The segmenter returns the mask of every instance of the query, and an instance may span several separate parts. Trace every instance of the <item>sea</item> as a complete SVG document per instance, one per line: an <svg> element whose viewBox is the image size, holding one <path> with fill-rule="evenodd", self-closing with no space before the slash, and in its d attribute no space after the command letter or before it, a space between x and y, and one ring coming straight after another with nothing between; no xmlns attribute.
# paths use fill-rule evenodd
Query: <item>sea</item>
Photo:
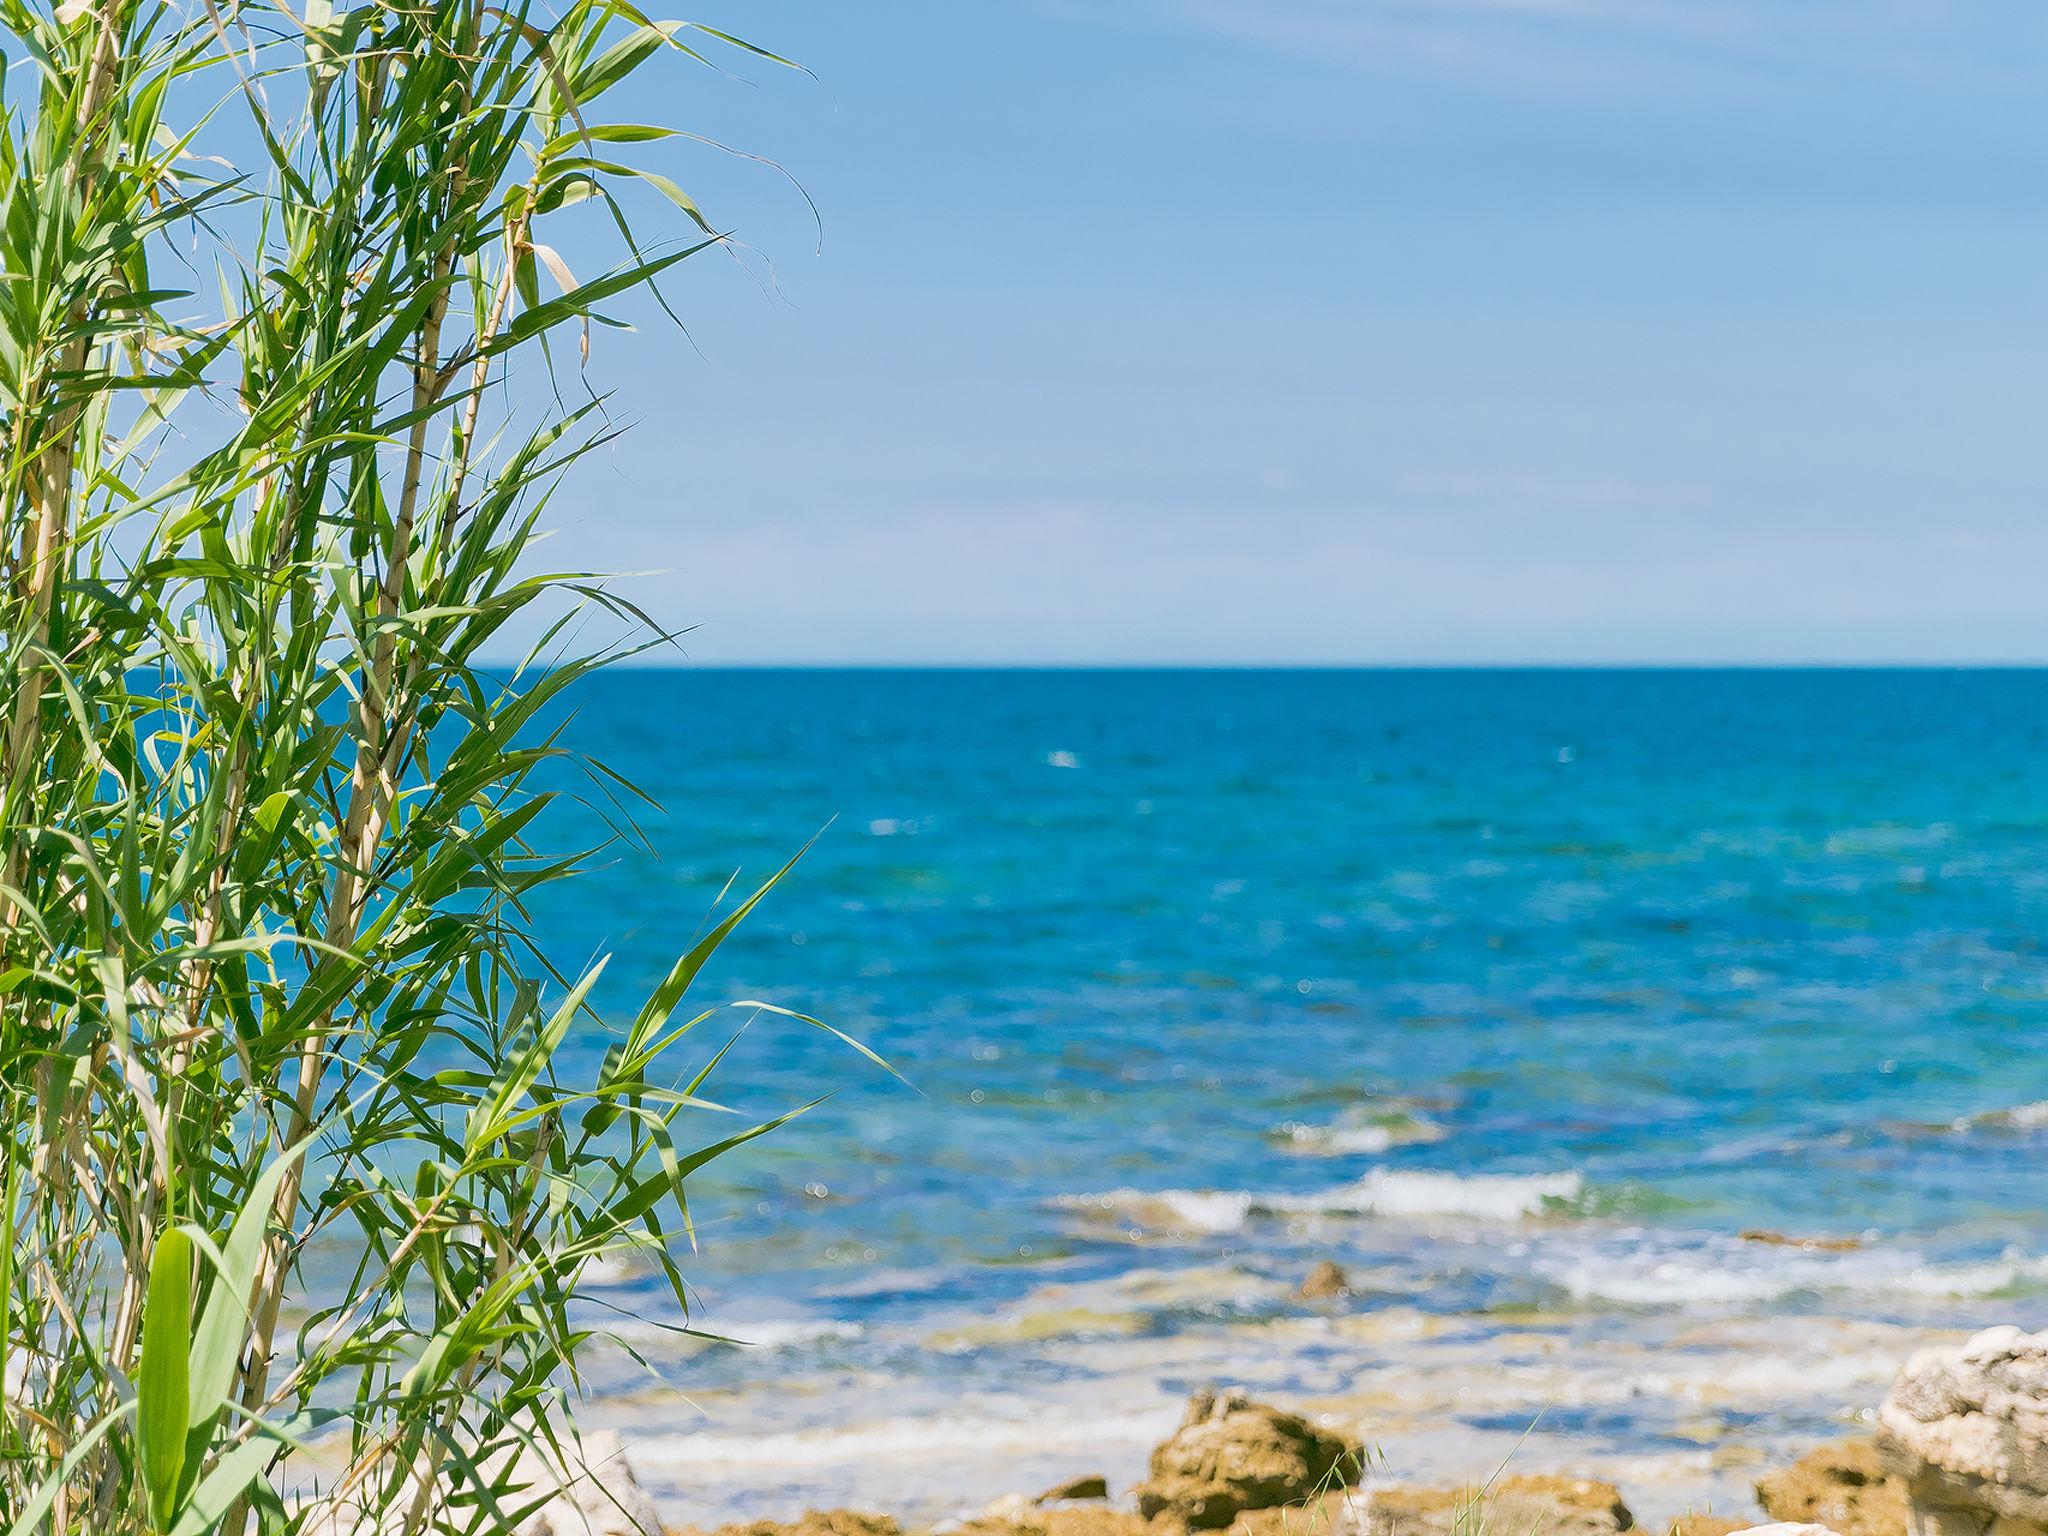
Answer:
<svg viewBox="0 0 2048 1536"><path fill-rule="evenodd" d="M562 737L648 796L564 768L541 835L562 848L609 845L535 910L536 932L565 969L611 957L570 1064L591 1064L680 952L789 859L802 855L698 978L693 1001L713 1012L674 1058L681 1075L733 1042L681 1130L695 1144L806 1104L805 1113L693 1176L686 1315L650 1264L625 1254L594 1275L587 1422L625 1431L634 1469L678 1525L855 1505L935 1520L1093 1471L1125 1494L1192 1390L1225 1383L1355 1428L1385 1480L1482 1481L1502 1468L1609 1476L1642 1518L1749 1511L1753 1478L1819 1441L1859 1431L1911 1349L1992 1323L2048 1324L2048 672L2024 670L628 670L582 688ZM1338 1295L1296 1294L1322 1260L1344 1271Z"/></svg>

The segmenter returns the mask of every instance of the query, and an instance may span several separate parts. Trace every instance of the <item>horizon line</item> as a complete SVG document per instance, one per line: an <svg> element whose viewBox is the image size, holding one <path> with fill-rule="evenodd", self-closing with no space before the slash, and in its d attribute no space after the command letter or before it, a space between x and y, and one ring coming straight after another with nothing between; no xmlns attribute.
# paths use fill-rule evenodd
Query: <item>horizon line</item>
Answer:
<svg viewBox="0 0 2048 1536"><path fill-rule="evenodd" d="M615 665L633 671L915 671L1172 672L1230 671L1373 672L1420 671L1606 671L1610 672L1805 671L1871 672L2006 671L2048 671L2048 657L2033 659L1635 659L1443 660L1439 659L1291 660L1120 660L747 659L683 660L626 658ZM484 664L495 669L516 669L519 662L505 661Z"/></svg>

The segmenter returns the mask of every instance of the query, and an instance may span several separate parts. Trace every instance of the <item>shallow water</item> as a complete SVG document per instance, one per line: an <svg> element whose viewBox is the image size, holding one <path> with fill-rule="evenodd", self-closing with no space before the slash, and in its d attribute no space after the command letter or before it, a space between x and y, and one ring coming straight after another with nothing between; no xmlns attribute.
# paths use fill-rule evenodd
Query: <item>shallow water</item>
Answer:
<svg viewBox="0 0 2048 1536"><path fill-rule="evenodd" d="M763 997L824 1017L882 1051L915 1092L802 1025L760 1017L722 1070L725 1101L761 1112L836 1091L807 1117L699 1177L695 1326L755 1342L747 1349L678 1337L650 1279L624 1267L609 1296L649 1320L600 1362L601 1414L644 1432L635 1463L685 1520L857 1500L933 1513L1080 1470L1129 1479L1189 1388L1228 1379L1359 1419L1393 1475L1484 1475L1498 1459L1615 1471L1648 1513L1740 1505L1756 1462L1853 1424L1915 1340L1982 1321L2048 1321L2048 959L2048 674L2033 672L851 672L620 673L584 692L570 736L667 806L642 822L654 853L623 852L539 916L560 961L614 951L601 1003L623 1015L702 926L732 872L756 880L827 828L702 983L707 998ZM1290 1290L1325 1255L1350 1271L1351 1296L1306 1305ZM601 800L559 814L561 839L595 838ZM1828 1249L1743 1237L1758 1230L1843 1243Z"/></svg>

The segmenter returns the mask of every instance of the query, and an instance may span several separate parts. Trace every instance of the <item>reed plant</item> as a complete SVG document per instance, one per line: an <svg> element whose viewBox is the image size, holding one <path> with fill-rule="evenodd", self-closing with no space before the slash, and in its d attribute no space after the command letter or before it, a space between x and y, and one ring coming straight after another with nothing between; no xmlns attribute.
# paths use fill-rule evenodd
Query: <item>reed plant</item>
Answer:
<svg viewBox="0 0 2048 1536"><path fill-rule="evenodd" d="M0 0L0 503L0 1222L0 1532L503 1531L536 1507L519 1451L571 1455L568 1413L594 1326L580 1299L592 1261L629 1249L686 1302L676 1251L692 1173L770 1125L712 1121L691 983L760 893L730 908L631 1017L598 1021L588 999L598 972L558 974L532 931L529 903L587 855L545 841L565 695L628 647L576 648L576 614L638 615L591 575L539 571L533 545L550 489L613 429L583 380L593 324L721 237L657 161L689 135L605 115L622 81L748 44L642 14L630 0L357 0ZM609 269L577 277L558 227L578 256L605 243ZM609 1027L601 1059L564 1041ZM626 805L631 789L587 766Z"/></svg>

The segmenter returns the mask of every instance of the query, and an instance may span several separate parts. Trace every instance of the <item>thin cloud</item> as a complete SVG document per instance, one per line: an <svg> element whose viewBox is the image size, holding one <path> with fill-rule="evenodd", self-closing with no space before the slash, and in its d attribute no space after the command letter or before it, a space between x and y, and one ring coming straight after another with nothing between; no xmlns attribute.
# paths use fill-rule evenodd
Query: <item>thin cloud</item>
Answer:
<svg viewBox="0 0 2048 1536"><path fill-rule="evenodd" d="M2041 41L2042 29L1978 0L1154 0L1159 12L1196 27L1262 45L1370 67L1429 65L1516 80L1574 84L1588 77L1637 78L1645 60L1659 57L1698 66L1799 61L1828 70L1903 69L1919 73L1952 52L1981 57L1987 27L2022 49Z"/></svg>

